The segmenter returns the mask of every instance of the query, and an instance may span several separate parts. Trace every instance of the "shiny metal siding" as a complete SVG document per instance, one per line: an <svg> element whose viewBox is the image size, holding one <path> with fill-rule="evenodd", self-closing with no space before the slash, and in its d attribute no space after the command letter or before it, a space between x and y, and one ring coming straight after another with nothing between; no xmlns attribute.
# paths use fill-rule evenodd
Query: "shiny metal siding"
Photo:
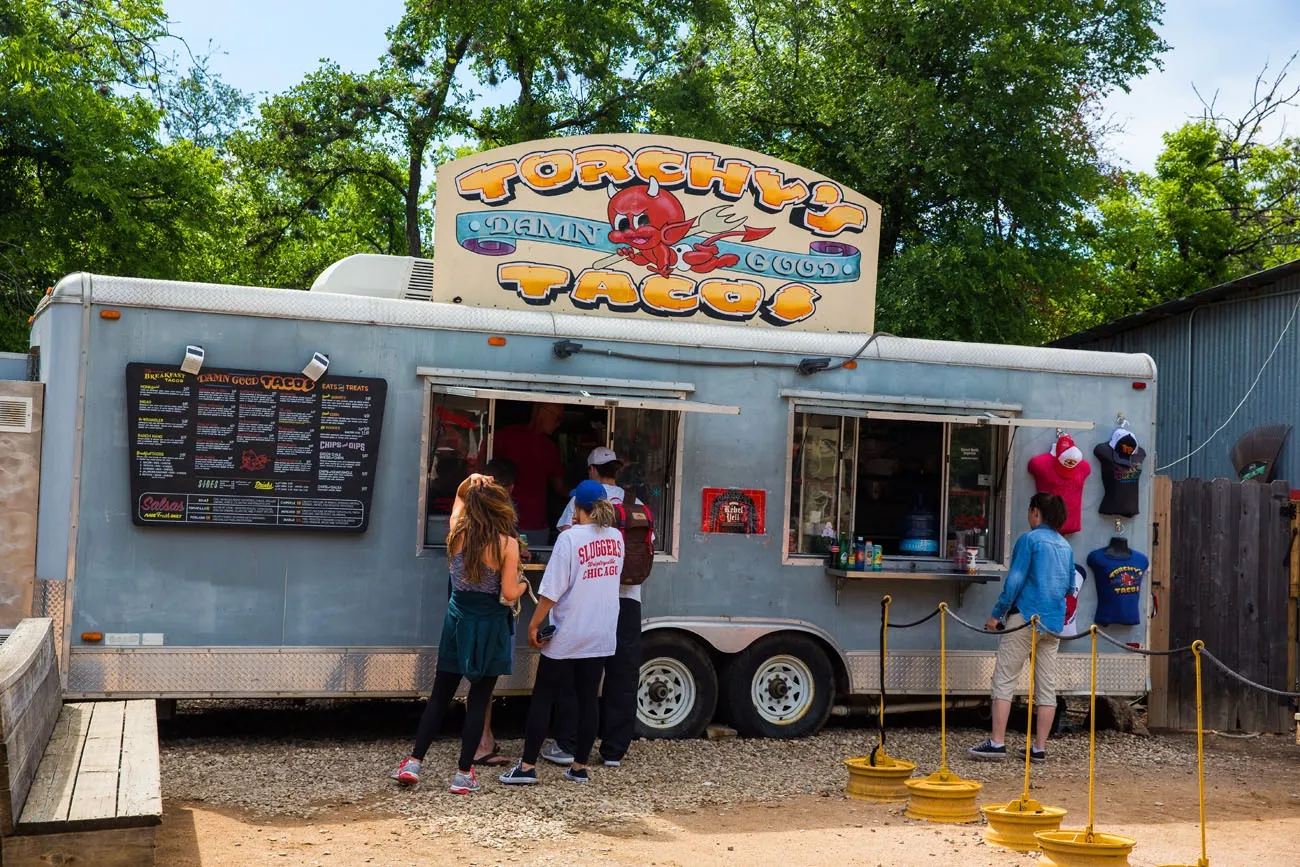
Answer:
<svg viewBox="0 0 1300 867"><path fill-rule="evenodd" d="M1157 465L1164 468L1203 445L1219 426L1224 424L1245 396L1300 301L1300 274L1285 278L1251 296L1220 301L1099 340L1078 344L1075 348L1151 355L1155 359L1159 384L1157 398ZM1300 481L1300 316L1298 312L1255 388L1231 422L1194 456L1162 471L1176 479L1236 477L1229 456L1232 446L1245 433L1256 426L1281 423L1295 426L1282 451L1276 478Z"/></svg>

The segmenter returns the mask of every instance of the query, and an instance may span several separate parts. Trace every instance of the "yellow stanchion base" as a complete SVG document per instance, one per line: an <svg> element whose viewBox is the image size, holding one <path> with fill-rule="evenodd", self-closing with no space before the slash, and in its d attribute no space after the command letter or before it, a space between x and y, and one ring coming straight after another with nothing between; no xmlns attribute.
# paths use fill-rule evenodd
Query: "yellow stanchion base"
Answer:
<svg viewBox="0 0 1300 867"><path fill-rule="evenodd" d="M1045 806L1032 799L1022 798L1005 804L985 805L982 810L988 822L984 837L985 843L1024 852L1039 851L1040 845L1034 834L1041 831L1058 831L1062 819L1067 812L1064 808Z"/></svg>
<svg viewBox="0 0 1300 867"><path fill-rule="evenodd" d="M939 823L968 823L978 820L980 813L975 800L982 787L981 783L964 779L951 772L938 771L922 779L907 780L905 784L911 793L905 817Z"/></svg>
<svg viewBox="0 0 1300 867"><path fill-rule="evenodd" d="M914 763L889 757L880 751L873 766L869 756L846 759L845 764L848 769L849 778L846 790L848 797L860 800L884 803L905 801L909 795L904 783L914 772L916 767Z"/></svg>
<svg viewBox="0 0 1300 867"><path fill-rule="evenodd" d="M1085 830L1060 830L1039 832L1035 834L1042 850L1037 867L1129 867L1128 856L1136 844L1136 840L1119 835L1097 832L1093 832L1090 837Z"/></svg>

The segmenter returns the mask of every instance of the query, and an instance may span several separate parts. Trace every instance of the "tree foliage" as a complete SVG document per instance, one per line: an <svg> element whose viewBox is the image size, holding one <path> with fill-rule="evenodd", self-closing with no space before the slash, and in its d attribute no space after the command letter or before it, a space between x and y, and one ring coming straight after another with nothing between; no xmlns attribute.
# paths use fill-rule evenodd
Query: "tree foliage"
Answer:
<svg viewBox="0 0 1300 867"><path fill-rule="evenodd" d="M0 338L6 349L26 346L26 320L43 288L67 273L82 270L164 277L194 276L220 223L220 166L210 152L186 140L162 143L157 136L160 114L156 100L160 79L156 42L165 32L162 5L152 0L63 0L55 3L7 0L0 12L0 251Z"/></svg>
<svg viewBox="0 0 1300 867"><path fill-rule="evenodd" d="M566 134L652 132L722 141L783 158L834 178L882 203L879 327L912 336L1032 343L1296 256L1300 201L1300 142L1263 140L1261 131L1300 91L1260 79L1253 106L1231 119L1208 103L1204 117L1166 136L1166 149L1151 174L1114 171L1100 157L1107 130L1099 108L1104 97L1157 65L1161 0L930 0L922 4L890 0L666 0L652 5L635 0L411 0L388 34L388 51L368 69L350 72L327 60L291 88L257 104L211 72L211 47L181 71L160 52L169 39L161 0L0 0L0 340L8 349L25 343L25 320L40 290L65 273L81 270L306 288L327 265L354 252L432 256L434 166L471 150Z"/></svg>
<svg viewBox="0 0 1300 867"><path fill-rule="evenodd" d="M1206 104L1203 116L1164 136L1164 146L1152 173L1115 173L1099 198L1087 231L1093 289L1081 316L1067 324L1072 330L1114 318L1300 257L1300 140L1289 136L1266 142L1263 132L1283 108L1296 105L1300 88L1286 85L1290 62L1268 83L1260 72L1250 106L1236 118L1225 115L1212 102Z"/></svg>

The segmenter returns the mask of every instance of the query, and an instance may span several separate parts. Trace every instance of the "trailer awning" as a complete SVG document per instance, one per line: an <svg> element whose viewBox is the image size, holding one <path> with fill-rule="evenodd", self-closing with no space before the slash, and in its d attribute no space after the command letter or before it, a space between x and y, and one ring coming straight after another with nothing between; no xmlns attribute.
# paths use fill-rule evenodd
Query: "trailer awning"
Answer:
<svg viewBox="0 0 1300 867"><path fill-rule="evenodd" d="M862 394L785 389L780 392L782 398L792 401L797 411L820 413L874 419L984 426L1056 428L1091 431L1095 426L1092 421L1028 418L1021 416L1023 405L954 398L934 398Z"/></svg>
<svg viewBox="0 0 1300 867"><path fill-rule="evenodd" d="M686 383L555 376L420 367L416 374L428 379L432 392L465 397L532 402L553 402L562 404L738 415L740 407L688 400L686 396L694 391L694 384Z"/></svg>

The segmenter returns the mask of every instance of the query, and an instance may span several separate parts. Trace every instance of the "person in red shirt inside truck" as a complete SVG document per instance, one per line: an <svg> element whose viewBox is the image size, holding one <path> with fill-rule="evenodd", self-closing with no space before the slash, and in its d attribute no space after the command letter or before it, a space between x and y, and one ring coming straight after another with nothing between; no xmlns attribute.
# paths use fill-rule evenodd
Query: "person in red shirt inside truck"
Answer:
<svg viewBox="0 0 1300 867"><path fill-rule="evenodd" d="M546 546L550 540L550 523L547 516L548 491L554 491L560 498L568 495L563 478L563 466L559 449L552 437L563 421L564 406L553 403L539 403L534 405L529 423L507 426L496 432L493 441L493 456L510 460L516 467L514 498L517 505L520 531L530 547Z"/></svg>

